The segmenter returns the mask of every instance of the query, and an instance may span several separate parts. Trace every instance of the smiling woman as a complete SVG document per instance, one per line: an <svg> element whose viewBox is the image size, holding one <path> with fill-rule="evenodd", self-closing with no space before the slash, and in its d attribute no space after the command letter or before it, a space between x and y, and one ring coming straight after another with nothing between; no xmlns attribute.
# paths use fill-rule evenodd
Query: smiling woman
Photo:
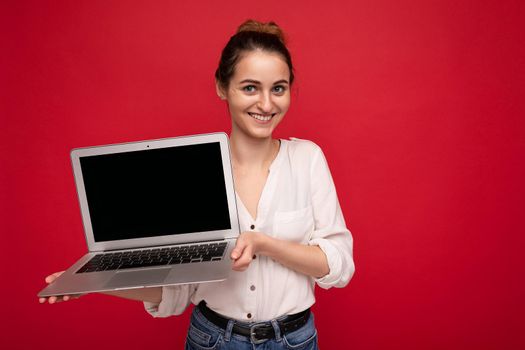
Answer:
<svg viewBox="0 0 525 350"><path fill-rule="evenodd" d="M226 280L221 282L152 288L106 293L126 298L144 301L146 310L156 318L181 314L191 302L195 304L186 341L186 349L317 349L317 333L310 308L315 302L314 289L316 284L324 289L347 286L354 272L352 236L346 226L329 169L321 149L311 141L275 139L271 136L291 106L290 89L294 79L292 61L279 27L274 23L247 21L239 27L238 32L232 36L223 51L215 77L217 96L226 101L232 121L230 137L231 155L241 233L231 254L233 274ZM52 297L49 302L69 299ZM47 281L52 282L57 274L48 277Z"/></svg>
<svg viewBox="0 0 525 350"><path fill-rule="evenodd" d="M280 28L273 22L265 24L254 21L247 21L239 27L237 34L232 37L222 52L220 63L215 75L217 94L223 99L227 99L230 113L232 118L232 134L247 133L253 137L268 138L287 112L290 104L290 87L294 78L292 60L284 41L284 36Z"/></svg>

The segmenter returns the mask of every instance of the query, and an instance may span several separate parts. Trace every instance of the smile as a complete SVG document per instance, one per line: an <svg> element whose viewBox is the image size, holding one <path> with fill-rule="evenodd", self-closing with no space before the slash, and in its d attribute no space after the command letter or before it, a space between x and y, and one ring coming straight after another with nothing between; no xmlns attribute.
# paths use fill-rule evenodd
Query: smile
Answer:
<svg viewBox="0 0 525 350"><path fill-rule="evenodd" d="M276 114L276 113L271 114L269 115L265 115L254 113L252 113L248 112L249 115L255 119L259 120L260 121L268 121L272 119Z"/></svg>

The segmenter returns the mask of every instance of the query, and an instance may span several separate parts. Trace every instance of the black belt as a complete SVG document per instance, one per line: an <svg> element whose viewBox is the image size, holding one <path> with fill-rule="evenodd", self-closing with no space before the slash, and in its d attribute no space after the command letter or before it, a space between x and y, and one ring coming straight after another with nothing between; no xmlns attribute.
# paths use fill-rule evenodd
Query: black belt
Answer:
<svg viewBox="0 0 525 350"><path fill-rule="evenodd" d="M264 323L258 323L251 326L246 326L235 323L233 324L232 333L238 334L250 338L253 343L259 343L275 337L275 332L273 326L268 322ZM297 314L289 315L284 318L277 321L281 334L284 335L294 331L300 328L306 324L310 315L310 308ZM207 307L205 301L201 301L198 306L199 309L204 316L211 322L220 328L226 330L229 320Z"/></svg>

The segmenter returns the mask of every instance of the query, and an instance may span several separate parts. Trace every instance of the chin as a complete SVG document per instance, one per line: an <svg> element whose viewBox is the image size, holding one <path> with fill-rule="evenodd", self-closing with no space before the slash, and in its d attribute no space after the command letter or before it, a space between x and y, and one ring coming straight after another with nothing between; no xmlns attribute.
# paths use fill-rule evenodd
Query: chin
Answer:
<svg viewBox="0 0 525 350"><path fill-rule="evenodd" d="M272 138L272 134L271 133L269 134L251 133L249 133L248 136L254 139L260 140L269 139L267 138Z"/></svg>
<svg viewBox="0 0 525 350"><path fill-rule="evenodd" d="M263 130L251 130L249 131L249 135L253 137L258 139L262 139L271 138L273 133L273 128L269 129Z"/></svg>

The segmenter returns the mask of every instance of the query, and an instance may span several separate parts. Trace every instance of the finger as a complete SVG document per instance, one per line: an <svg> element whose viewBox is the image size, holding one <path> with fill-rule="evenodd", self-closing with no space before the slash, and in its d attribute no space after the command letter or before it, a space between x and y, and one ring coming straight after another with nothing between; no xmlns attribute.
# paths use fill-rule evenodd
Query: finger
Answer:
<svg viewBox="0 0 525 350"><path fill-rule="evenodd" d="M233 270L238 271L244 271L249 267L249 263L243 262L241 262L237 261L232 268Z"/></svg>
<svg viewBox="0 0 525 350"><path fill-rule="evenodd" d="M66 271L61 271L52 274L46 277L45 280L47 283L51 283L52 282L62 274Z"/></svg>
<svg viewBox="0 0 525 350"><path fill-rule="evenodd" d="M231 254L231 258L234 260L236 260L240 258L241 257L246 246L243 240L239 240L238 238L235 248L232 250Z"/></svg>
<svg viewBox="0 0 525 350"><path fill-rule="evenodd" d="M249 264L252 260L253 256L253 246L249 245L245 246L239 259L240 260L244 262Z"/></svg>
<svg viewBox="0 0 525 350"><path fill-rule="evenodd" d="M233 264L232 269L235 271L241 271L239 272L245 271L248 267L248 265L241 263L237 261Z"/></svg>
<svg viewBox="0 0 525 350"><path fill-rule="evenodd" d="M242 250L238 249L234 249L233 251L232 249L231 258L233 260L237 260L242 254Z"/></svg>
<svg viewBox="0 0 525 350"><path fill-rule="evenodd" d="M39 302L41 303L45 303L47 301L51 304L58 303L63 301L67 301L80 298L84 294L74 294L72 295L58 296L54 296L47 298L39 298Z"/></svg>
<svg viewBox="0 0 525 350"><path fill-rule="evenodd" d="M62 297L63 302L64 301L67 301L80 298L83 294L74 294L70 295L66 295Z"/></svg>
<svg viewBox="0 0 525 350"><path fill-rule="evenodd" d="M251 252L251 250L248 246L244 251L242 255L235 261L232 267L235 270L239 271L243 271L247 269L252 261L253 260Z"/></svg>

